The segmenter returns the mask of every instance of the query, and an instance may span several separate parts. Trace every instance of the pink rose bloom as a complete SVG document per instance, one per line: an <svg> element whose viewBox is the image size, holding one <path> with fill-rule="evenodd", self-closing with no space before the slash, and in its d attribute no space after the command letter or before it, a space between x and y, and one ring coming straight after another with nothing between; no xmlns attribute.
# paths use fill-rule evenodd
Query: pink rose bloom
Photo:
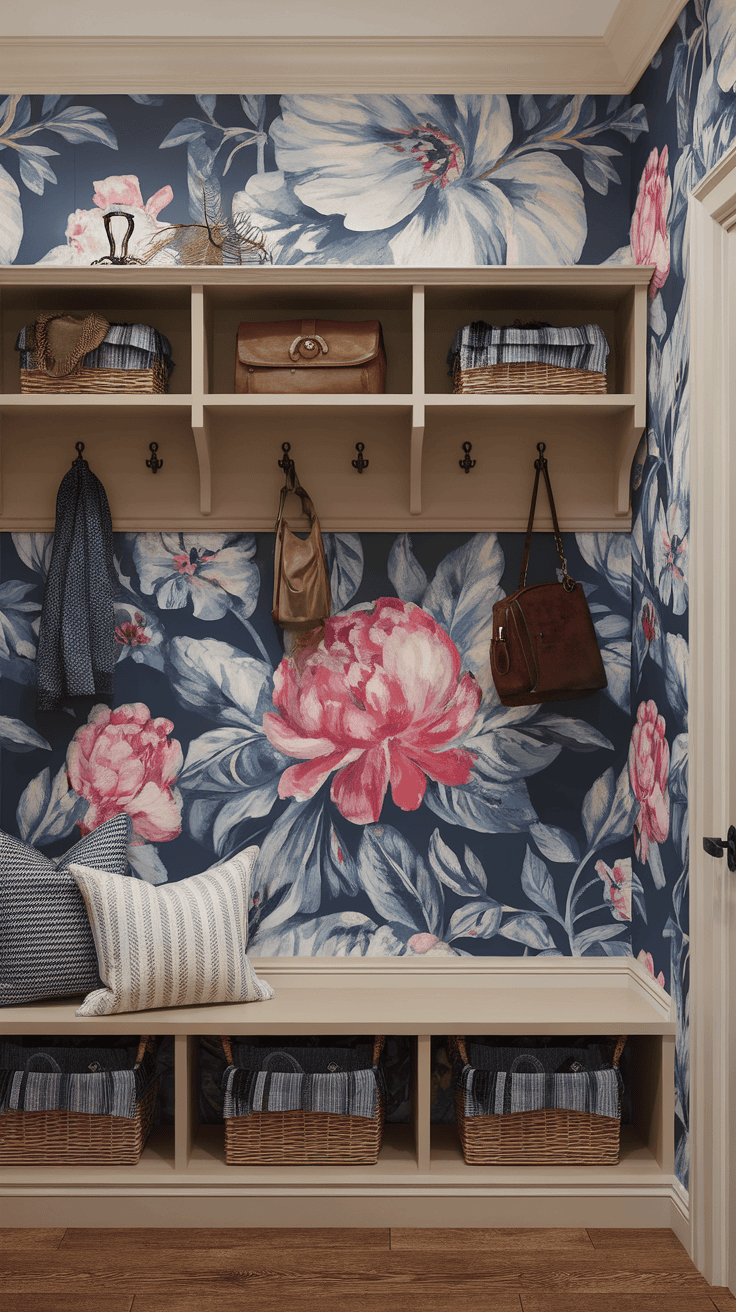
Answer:
<svg viewBox="0 0 736 1312"><path fill-rule="evenodd" d="M285 754L303 761L287 769L280 779L279 796L309 799L334 771L330 795L345 818L359 825L378 821L389 782L394 802L403 810L417 810L424 796L427 778L451 786L467 783L474 758L470 752L451 745L467 730L477 713L481 692L471 673L461 674L459 653L445 631L420 606L385 597L371 607L327 620L321 646L301 666L288 658L282 661L275 674L274 713L264 714L263 728L272 744Z"/></svg>
<svg viewBox="0 0 736 1312"><path fill-rule="evenodd" d="M627 858L618 860L611 869L600 859L595 866L596 871L604 882L604 899L611 904L613 917L621 921L632 919L632 879L631 860Z"/></svg>
<svg viewBox="0 0 736 1312"><path fill-rule="evenodd" d="M638 954L638 959L644 966L658 985L663 988L665 987L665 979L663 971L655 976L653 959L652 955L641 950Z"/></svg>
<svg viewBox="0 0 736 1312"><path fill-rule="evenodd" d="M650 296L653 298L666 281L670 267L670 243L667 220L671 197L671 185L667 172L668 148L665 144L660 155L656 147L652 150L641 178L634 213L631 220L630 235L631 248L635 263L639 265L656 265L650 288Z"/></svg>
<svg viewBox="0 0 736 1312"><path fill-rule="evenodd" d="M640 805L639 815L635 823L635 844L637 857L643 862L647 861L650 842L662 842L667 838L669 830L669 799L668 792L669 748L665 735L665 722L654 701L640 703L630 743L628 762L630 783L635 796Z"/></svg>
<svg viewBox="0 0 736 1312"><path fill-rule="evenodd" d="M93 209L76 211L70 215L65 233L68 245L54 248L40 263L65 264L86 266L110 254L110 246L104 224L104 216L108 211L123 210L134 217L134 230L129 243L128 254L140 258L146 252L154 238L169 225L158 221L158 213L173 200L173 189L167 184L144 203L137 176L121 175L94 182ZM116 219L112 221L113 233L116 237L116 254L120 255L122 242L127 226L124 219ZM159 262L159 257L155 257L154 262Z"/></svg>
<svg viewBox="0 0 736 1312"><path fill-rule="evenodd" d="M174 785L184 762L180 742L168 738L174 727L170 720L163 718L151 719L148 707L140 702L111 709L105 705L94 706L86 725L77 730L67 752L67 771L71 788L90 803L81 828L85 834L116 814L127 812L133 820L133 842L165 842L176 838L181 830L181 797Z"/></svg>
<svg viewBox="0 0 736 1312"><path fill-rule="evenodd" d="M439 941L438 937L428 932L414 934L407 940L407 946L416 954L423 954L431 950Z"/></svg>

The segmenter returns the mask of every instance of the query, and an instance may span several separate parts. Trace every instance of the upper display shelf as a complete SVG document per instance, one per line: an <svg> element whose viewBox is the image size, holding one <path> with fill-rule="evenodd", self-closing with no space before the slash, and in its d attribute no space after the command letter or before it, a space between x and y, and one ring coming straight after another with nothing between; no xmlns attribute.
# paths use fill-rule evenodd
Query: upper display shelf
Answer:
<svg viewBox="0 0 736 1312"><path fill-rule="evenodd" d="M541 437L553 462L562 530L626 530L630 527L629 488L632 459L645 425L647 288L653 270L635 266L451 269L256 267L94 268L64 269L35 265L0 269L2 356L0 412L4 432L0 529L28 530L53 528L55 493L74 440L84 439L94 470L106 485L116 529L271 529L282 474L278 467L282 443L289 440L299 473L318 505L323 526L327 530L522 530L526 524L532 460ZM20 329L41 313L96 311L111 322L147 322L170 339L175 364L168 397L21 395L16 341ZM381 321L387 360L384 394L240 395L235 393L235 346L238 323L304 319ZM558 327L598 323L610 344L605 395L454 394L446 359L457 328L480 319L498 326L540 320ZM168 470L154 479L145 464L151 439L169 448ZM356 442L362 441L369 466L362 475L353 466ZM476 464L467 474L459 464L469 441ZM39 475L28 487L28 459Z"/></svg>

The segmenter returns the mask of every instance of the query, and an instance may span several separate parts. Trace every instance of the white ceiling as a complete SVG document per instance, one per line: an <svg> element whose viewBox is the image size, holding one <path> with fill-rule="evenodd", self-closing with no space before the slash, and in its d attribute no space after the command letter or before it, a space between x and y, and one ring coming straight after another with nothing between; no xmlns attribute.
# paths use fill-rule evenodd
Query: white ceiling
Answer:
<svg viewBox="0 0 736 1312"><path fill-rule="evenodd" d="M415 37L422 40L434 37L603 37L624 0L505 0L391 0L279 0L269 3L259 0L180 0L175 4L170 0L125 0L119 4L105 4L95 0L35 0L29 5L14 4L1 0L3 34L6 38L34 35L75 37L104 36L194 37L198 36L281 37ZM640 0L644 8L652 0Z"/></svg>

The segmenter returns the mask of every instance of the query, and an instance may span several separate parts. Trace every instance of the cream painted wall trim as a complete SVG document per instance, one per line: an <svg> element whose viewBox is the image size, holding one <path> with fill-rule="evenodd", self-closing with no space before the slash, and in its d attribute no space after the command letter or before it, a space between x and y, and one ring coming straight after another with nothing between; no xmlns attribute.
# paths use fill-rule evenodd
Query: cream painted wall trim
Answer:
<svg viewBox="0 0 736 1312"><path fill-rule="evenodd" d="M734 1127L736 1041L732 1016L736 966L736 875L702 852L702 836L723 834L735 819L731 726L735 707L732 627L734 621L732 567L736 521L733 496L736 474L731 432L736 414L733 361L736 321L733 304L736 275L736 236L728 236L736 224L736 145L691 195L689 213L690 236L691 536L690 706L691 890L691 1095L693 1260L711 1284L736 1286Z"/></svg>
<svg viewBox="0 0 736 1312"><path fill-rule="evenodd" d="M626 94L633 88L683 6L683 0L623 0L603 37L549 38L434 37L430 38L270 37L248 38L221 35L196 37L92 36L82 37L36 36L4 38L0 51L0 84L5 94L218 93L318 93L328 95L363 92Z"/></svg>

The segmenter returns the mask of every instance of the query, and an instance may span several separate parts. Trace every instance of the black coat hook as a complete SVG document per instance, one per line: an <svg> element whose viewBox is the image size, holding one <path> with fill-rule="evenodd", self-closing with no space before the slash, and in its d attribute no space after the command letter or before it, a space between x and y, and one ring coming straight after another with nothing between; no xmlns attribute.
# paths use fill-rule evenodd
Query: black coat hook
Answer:
<svg viewBox="0 0 736 1312"><path fill-rule="evenodd" d="M356 450L358 453L358 457L351 462L353 467L361 474L369 465L369 461L363 458L364 443L360 442L356 442Z"/></svg>
<svg viewBox="0 0 736 1312"><path fill-rule="evenodd" d="M294 461L289 457L290 447L290 443L284 442L282 444L283 458L278 461L278 465L283 471L288 480L290 473L294 471L295 467Z"/></svg>
<svg viewBox="0 0 736 1312"><path fill-rule="evenodd" d="M464 458L458 462L460 467L467 475L473 467L477 464L475 459L471 459L469 454L472 449L472 445L469 441L463 443Z"/></svg>
<svg viewBox="0 0 736 1312"><path fill-rule="evenodd" d="M152 442L148 445L151 452L151 458L146 460L146 466L155 474L163 465L163 460L159 460L157 456L158 446L157 442Z"/></svg>
<svg viewBox="0 0 736 1312"><path fill-rule="evenodd" d="M78 454L72 462L73 465L81 463L86 463L86 461L82 454L85 448L85 444L80 441L75 444L75 448Z"/></svg>

